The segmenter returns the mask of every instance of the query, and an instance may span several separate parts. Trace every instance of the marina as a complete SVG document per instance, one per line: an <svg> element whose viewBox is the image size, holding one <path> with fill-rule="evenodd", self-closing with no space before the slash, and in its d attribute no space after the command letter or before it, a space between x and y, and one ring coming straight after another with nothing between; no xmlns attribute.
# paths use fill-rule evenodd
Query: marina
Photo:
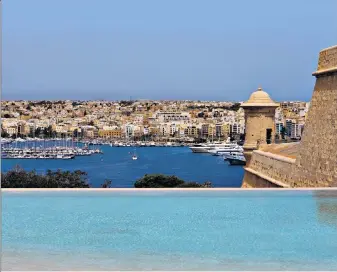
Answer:
<svg viewBox="0 0 337 272"><path fill-rule="evenodd" d="M102 150L100 148L93 146L90 147L86 144L82 144L74 143L74 141L65 139L65 140L44 141L35 140L31 141L19 139L15 141L11 141L3 142L1 146L1 158L4 159L63 159L61 160L73 159L77 156L88 156L96 154L102 154Z"/></svg>
<svg viewBox="0 0 337 272"><path fill-rule="evenodd" d="M120 141L98 140L80 140L72 138L56 138L52 139L30 138L25 139L19 138L14 139L1 139L1 158L4 159L72 159L78 156L88 156L96 154L102 154L101 146L104 145L114 147L181 147L188 144L183 143L139 141Z"/></svg>
<svg viewBox="0 0 337 272"><path fill-rule="evenodd" d="M108 179L112 180L112 187L117 188L129 188L134 186L134 182L146 174L150 174L159 173L167 175L174 175L186 181L193 181L202 183L208 181L212 182L212 187L240 187L243 175L243 167L232 167L219 156L213 156L208 153L195 154L187 147L174 147L170 148L166 147L112 147L108 145L102 145L100 146L88 146L88 148L93 149L99 148L103 153L95 154L88 156L77 156L73 159L19 159L3 159L1 163L3 172L13 169L17 164L27 171L34 170L40 174L46 173L47 170L55 170L71 171L78 170L85 171L88 175L88 179L94 188L100 187L104 180ZM131 158L136 152L137 160ZM84 146L84 144L77 143L79 147ZM51 141L49 144L54 145Z"/></svg>
<svg viewBox="0 0 337 272"><path fill-rule="evenodd" d="M14 139L1 139L1 159L72 159L78 156L88 156L96 154L102 154L102 150L101 146L120 147L181 147L188 146L193 153L207 153L216 156L221 156L223 157L231 153L243 153L243 148L235 142L230 142L229 139L225 142L211 142L199 144L193 144L184 142L180 143L174 142L135 141L127 141L95 140L80 140L72 138L58 138L52 139L30 138L25 139L19 138ZM136 156L133 156L133 160L136 160Z"/></svg>
<svg viewBox="0 0 337 272"><path fill-rule="evenodd" d="M4 142L2 138L2 171L7 172L18 165L27 171L34 170L41 174L49 170L55 171L59 169L66 171L82 170L88 174L88 179L93 187L100 187L104 180L108 179L112 180L112 188L128 188L133 187L135 181L147 174L160 173L168 175L174 175L187 181L203 182L210 181L213 187L240 187L243 175L243 169L240 163L234 167L225 157L235 152L218 153L216 157L212 152L218 148L211 149L206 153L195 153L191 151L190 146L180 146L163 144L154 146L149 142L144 142L145 146L135 142L126 142L120 145L116 143L104 143L97 141L78 141L70 138L66 139L42 140L12 140ZM240 150L235 153L240 154Z"/></svg>

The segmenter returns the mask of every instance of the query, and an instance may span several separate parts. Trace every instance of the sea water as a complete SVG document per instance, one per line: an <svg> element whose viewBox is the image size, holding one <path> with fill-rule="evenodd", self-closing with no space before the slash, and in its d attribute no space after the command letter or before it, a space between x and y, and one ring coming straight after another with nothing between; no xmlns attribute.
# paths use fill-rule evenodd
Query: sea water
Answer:
<svg viewBox="0 0 337 272"><path fill-rule="evenodd" d="M308 191L209 191L204 191L133 191L73 192L2 192L2 270L8 270L337 270L337 193L331 193L327 196Z"/></svg>
<svg viewBox="0 0 337 272"><path fill-rule="evenodd" d="M43 173L49 169L54 171L58 169L74 171L75 170L81 170L87 172L89 181L93 187L100 187L104 180L108 179L112 180L112 187L133 187L136 180L142 177L146 174L160 174L175 175L186 181L193 181L202 183L207 181L211 182L213 187L240 187L243 179L243 170L242 166L231 166L220 157L207 154L195 154L187 147L148 147L136 148L136 152L138 156L138 160L132 160L133 147L112 147L104 145L99 147L103 149L103 155L79 156L72 160L40 159L4 159L1 161L2 171L7 171L11 169L16 165L19 165L26 170L31 170L35 169L38 173Z"/></svg>

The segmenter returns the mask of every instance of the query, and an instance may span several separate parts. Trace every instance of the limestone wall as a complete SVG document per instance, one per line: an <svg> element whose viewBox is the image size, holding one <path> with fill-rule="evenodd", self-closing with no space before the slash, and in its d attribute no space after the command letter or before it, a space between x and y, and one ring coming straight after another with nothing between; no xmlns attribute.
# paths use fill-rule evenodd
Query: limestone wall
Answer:
<svg viewBox="0 0 337 272"><path fill-rule="evenodd" d="M337 186L337 73L326 76L318 77L316 83L315 88L307 118L296 164L298 169L294 173L299 182L299 187L303 182L303 185L316 187L331 186Z"/></svg>
<svg viewBox="0 0 337 272"><path fill-rule="evenodd" d="M297 186L310 186L314 187L337 186L337 46L320 51L318 70L314 74L317 78L306 122L299 152L296 162L297 168L294 172L294 175L298 181Z"/></svg>
<svg viewBox="0 0 337 272"><path fill-rule="evenodd" d="M257 175L254 173L247 171L245 171L244 180L242 186L242 188L278 188L283 186L278 186L278 185L269 181L262 176Z"/></svg>
<svg viewBox="0 0 337 272"><path fill-rule="evenodd" d="M280 156L267 152L257 150L253 152L253 155L249 164L245 169L245 173L250 173L244 176L243 187L290 187L291 185L289 181L292 180L292 168L296 161L293 159ZM265 181L263 183L261 179Z"/></svg>
<svg viewBox="0 0 337 272"><path fill-rule="evenodd" d="M245 109L245 117L246 135L245 146L257 147L258 144L266 144L266 129L268 128L272 129L272 137L271 139L274 143L275 125L274 121L275 115L275 108L254 108L254 110L249 109Z"/></svg>
<svg viewBox="0 0 337 272"><path fill-rule="evenodd" d="M280 182L292 187L337 187L337 45L321 51L319 57L317 71L312 75L316 76L316 81L312 98L296 160L291 161L283 160L267 154L262 154L260 150L254 151L249 164L246 169L243 185L245 187L253 186L258 187L265 182L275 183Z"/></svg>

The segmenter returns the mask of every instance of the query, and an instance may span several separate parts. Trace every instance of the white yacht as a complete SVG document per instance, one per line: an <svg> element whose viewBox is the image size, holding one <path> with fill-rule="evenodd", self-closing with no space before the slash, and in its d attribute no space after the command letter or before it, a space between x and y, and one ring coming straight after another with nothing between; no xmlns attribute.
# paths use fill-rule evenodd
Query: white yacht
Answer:
<svg viewBox="0 0 337 272"><path fill-rule="evenodd" d="M227 155L227 160L229 161L230 165L246 165L246 160L243 154L234 154L230 155Z"/></svg>
<svg viewBox="0 0 337 272"><path fill-rule="evenodd" d="M195 144L191 146L190 145L190 149L191 149L193 153L207 153L208 151L208 145L206 144Z"/></svg>
<svg viewBox="0 0 337 272"><path fill-rule="evenodd" d="M226 159L227 161L229 157L235 156L239 156L243 155L243 151L232 151L234 152L229 152L220 154L226 162Z"/></svg>
<svg viewBox="0 0 337 272"><path fill-rule="evenodd" d="M223 150L231 150L236 151L239 146L238 147L237 143L230 143L226 142L224 143L215 143L197 144L193 145L189 148L195 153L217 153L214 151Z"/></svg>
<svg viewBox="0 0 337 272"><path fill-rule="evenodd" d="M231 153L232 152L243 152L243 148L242 147L235 143L230 143L232 144L225 144L225 145L221 147L217 147L209 149L208 152L216 156L220 156Z"/></svg>

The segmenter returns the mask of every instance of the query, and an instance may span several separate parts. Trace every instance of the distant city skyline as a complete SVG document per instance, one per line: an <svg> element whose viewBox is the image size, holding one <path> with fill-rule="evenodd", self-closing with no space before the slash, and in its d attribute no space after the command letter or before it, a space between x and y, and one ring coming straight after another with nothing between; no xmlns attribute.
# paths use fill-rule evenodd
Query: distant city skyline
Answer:
<svg viewBox="0 0 337 272"><path fill-rule="evenodd" d="M131 0L121 1L101 0L96 2L81 0L61 0L57 1L35 0L4 0L2 11L2 99L38 100L59 99L86 100L111 100L146 99L242 101L247 100L250 94L261 85L276 101L302 100L309 101L314 87L314 78L310 75L316 69L319 50L336 43L337 29L337 1L324 0L324 5L317 1L288 1L272 2L265 0L237 2L216 0L206 1L177 1Z"/></svg>

